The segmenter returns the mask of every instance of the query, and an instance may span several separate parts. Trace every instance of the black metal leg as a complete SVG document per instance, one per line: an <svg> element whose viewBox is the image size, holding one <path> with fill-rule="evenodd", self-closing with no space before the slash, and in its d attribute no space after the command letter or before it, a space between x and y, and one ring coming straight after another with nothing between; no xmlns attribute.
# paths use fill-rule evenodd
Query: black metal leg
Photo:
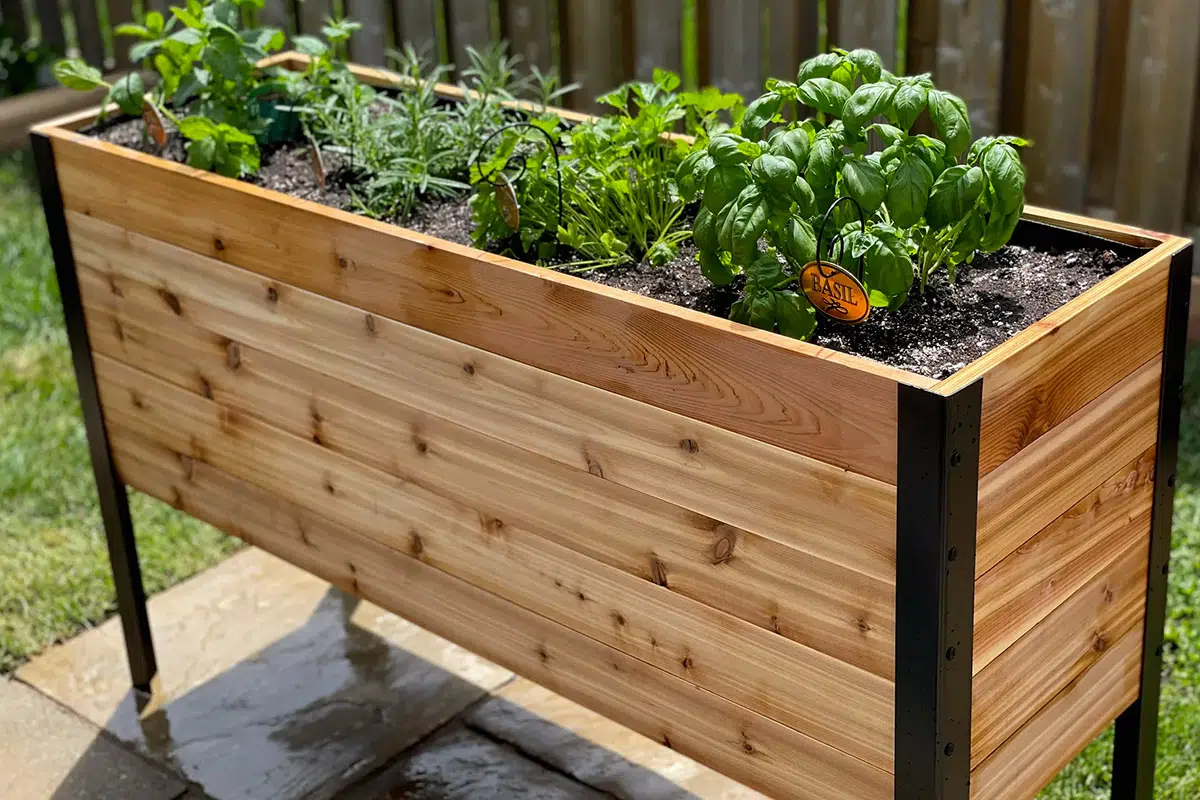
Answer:
<svg viewBox="0 0 1200 800"><path fill-rule="evenodd" d="M1155 473L1155 492L1152 519L1141 681L1138 699L1117 719L1113 767L1113 800L1152 800L1153 794L1159 704L1174 492L1192 271L1192 250L1190 246L1173 257L1170 269L1163 357Z"/></svg>
<svg viewBox="0 0 1200 800"><path fill-rule="evenodd" d="M126 489L115 470L102 412L82 303L57 175L52 144L48 137L34 132L31 139L54 261L97 488L133 684L140 691L149 692L157 669Z"/></svg>

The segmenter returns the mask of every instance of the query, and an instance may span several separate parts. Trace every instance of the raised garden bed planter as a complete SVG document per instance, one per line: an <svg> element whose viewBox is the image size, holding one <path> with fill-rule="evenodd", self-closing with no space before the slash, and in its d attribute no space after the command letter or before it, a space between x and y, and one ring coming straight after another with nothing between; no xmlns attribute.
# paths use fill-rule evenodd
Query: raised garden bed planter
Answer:
<svg viewBox="0 0 1200 800"><path fill-rule="evenodd" d="M772 796L807 798L1032 798L1103 727L1119 716L1116 777L1120 797L1149 797L1191 254L1186 239L1030 208L1018 236L1072 246L1096 237L1143 252L1133 263L957 373L940 382L195 170L73 133L96 112L36 128L33 138L137 686L148 686L155 670L122 483L150 493Z"/></svg>

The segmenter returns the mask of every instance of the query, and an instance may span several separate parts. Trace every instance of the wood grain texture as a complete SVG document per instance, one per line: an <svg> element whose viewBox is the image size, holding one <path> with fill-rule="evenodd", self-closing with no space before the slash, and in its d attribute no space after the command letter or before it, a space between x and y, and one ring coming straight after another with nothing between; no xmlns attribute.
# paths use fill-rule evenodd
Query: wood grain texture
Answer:
<svg viewBox="0 0 1200 800"><path fill-rule="evenodd" d="M77 45L81 58L90 65L101 68L105 65L105 50L95 0L67 0L74 20Z"/></svg>
<svg viewBox="0 0 1200 800"><path fill-rule="evenodd" d="M446 24L449 40L451 58L456 67L456 73L461 75L471 64L467 51L468 46L480 51L489 44L492 38L491 4L490 0L446 0Z"/></svg>
<svg viewBox="0 0 1200 800"><path fill-rule="evenodd" d="M105 0L108 14L109 27L114 30L112 42L115 69L127 69L132 63L129 57L129 49L139 40L129 37L115 35L115 28L123 24L137 22L132 0Z"/></svg>
<svg viewBox="0 0 1200 800"><path fill-rule="evenodd" d="M1157 436L1157 415L1161 374L1161 354L1151 360L1047 434L980 480L979 493L976 576L982 575L1056 519L1125 464L1154 444Z"/></svg>
<svg viewBox="0 0 1200 800"><path fill-rule="evenodd" d="M892 776L644 663L456 579L420 561L376 542L190 457L183 459L175 452L118 426L113 450L121 476L132 485L368 599L596 711L764 792L807 800L885 800L892 795Z"/></svg>
<svg viewBox="0 0 1200 800"><path fill-rule="evenodd" d="M29 27L22 0L0 0L0 19L18 45L24 42L29 35Z"/></svg>
<svg viewBox="0 0 1200 800"><path fill-rule="evenodd" d="M395 39L398 44L411 43L418 51L435 61L439 59L437 25L436 21L437 13L435 7L438 0L393 0L393 17L395 28Z"/></svg>
<svg viewBox="0 0 1200 800"><path fill-rule="evenodd" d="M298 24L299 30L302 34L320 37L325 21L332 13L333 8L331 0L297 0Z"/></svg>
<svg viewBox="0 0 1200 800"><path fill-rule="evenodd" d="M973 671L977 674L1134 543L1149 537L1149 519L1153 498L1154 447L1132 460L1030 540L1019 547L976 581Z"/></svg>
<svg viewBox="0 0 1200 800"><path fill-rule="evenodd" d="M358 306L365 310L776 445L892 484L895 478L896 383L914 376L707 315L410 232L62 131L53 132L56 165L67 208Z"/></svg>
<svg viewBox="0 0 1200 800"><path fill-rule="evenodd" d="M103 355L95 357L106 421L131 429L194 459L198 459L469 582L750 709L885 770L891 770L893 716L891 683L656 585L594 561L528 532L521 526L444 497L422 485L419 476L388 474L148 375ZM842 701L847 695L856 698L852 707Z"/></svg>
<svg viewBox="0 0 1200 800"><path fill-rule="evenodd" d="M701 46L706 48L706 57L700 60L708 65L708 73L701 82L713 84L723 91L740 93L748 102L762 94L764 78L761 74L762 52L761 0L707 0L706 7L708 36Z"/></svg>
<svg viewBox="0 0 1200 800"><path fill-rule="evenodd" d="M827 0L829 32L829 45L846 49L867 48L876 51L880 56L886 68L891 69L895 66L898 14L897 0Z"/></svg>
<svg viewBox="0 0 1200 800"><path fill-rule="evenodd" d="M1131 0L1109 0L1100 5L1099 32L1095 81L1098 88L1093 101L1092 122L1094 129L1103 132L1120 131L1128 41ZM1120 147L1120 136L1101 135L1091 137L1088 167L1086 205L1089 215L1099 211L1107 216L1115 216L1116 173Z"/></svg>
<svg viewBox="0 0 1200 800"><path fill-rule="evenodd" d="M1105 652L1090 669L1064 689L1031 720L972 772L971 800L1031 800L1079 752L1137 698L1140 676L1142 632L1136 625L1133 630Z"/></svg>
<svg viewBox="0 0 1200 800"><path fill-rule="evenodd" d="M966 4L960 0L924 0L910 4L908 21L910 49L906 74L931 72L938 86L963 98L969 110L973 135L977 137L997 134L1000 130L1000 119L1003 85L1006 8L1006 0L975 0Z"/></svg>
<svg viewBox="0 0 1200 800"><path fill-rule="evenodd" d="M283 429L385 471L409 478L494 517L515 520L537 534L643 579L666 583L671 589L890 680L893 674L894 589L888 584L709 517L670 504L607 479L604 453L574 464L551 459L516 445L537 443L538 433L525 437L526 425L506 431L498 418L502 441L400 401L425 382L414 372L369 391L256 349L230 327L214 333L191 324L219 317L219 312L205 310L188 295L173 295L183 316L176 316L155 289L83 267L81 273L91 340L96 350L243 413L255 415ZM455 361L445 370L457 372L453 386L427 396L425 407L437 410L440 397L479 387L478 405L491 405L483 376L493 374L486 365L476 365L476 377L466 375ZM273 304L290 305L290 291L277 288ZM333 357L325 361L334 375L351 373ZM280 350L270 335L254 342ZM229 369L231 346L236 348L237 367ZM308 344L296 341L291 352L303 352ZM81 249L81 265L92 258ZM395 383L399 397L386 390Z"/></svg>
<svg viewBox="0 0 1200 800"><path fill-rule="evenodd" d="M1192 0L1133 0L1129 18L1128 43L1120 133L1121 148L1117 166L1115 206L1119 217L1164 230L1179 230L1183 225L1188 196L1188 165L1192 144L1182 132L1190 130L1197 93L1195 88L1200 77L1200 4Z"/></svg>
<svg viewBox="0 0 1200 800"><path fill-rule="evenodd" d="M1131 634L1139 634L1144 620L1149 542L1149 520L1146 514L1142 537L1132 543L1120 557L974 677L972 696L972 768L981 763L1059 693L1090 670L1112 645Z"/></svg>
<svg viewBox="0 0 1200 800"><path fill-rule="evenodd" d="M938 388L949 393L982 377L984 381L980 442L980 477L987 475L1044 436L1162 350L1170 254L1154 251L1038 322L940 384Z"/></svg>
<svg viewBox="0 0 1200 800"><path fill-rule="evenodd" d="M363 64L383 66L386 62L386 52L389 47L392 33L392 23L389 6L381 0L344 0L345 15L362 25L361 29L352 36L349 42L350 57Z"/></svg>
<svg viewBox="0 0 1200 800"><path fill-rule="evenodd" d="M767 5L769 32L767 39L768 53L768 77L775 77L785 80L795 80L800 63L818 53L819 23L818 0L768 0Z"/></svg>
<svg viewBox="0 0 1200 800"><path fill-rule="evenodd" d="M41 41L52 53L64 53L66 48L66 38L60 9L57 0L34 0L33 9L38 18L41 29Z"/></svg>
<svg viewBox="0 0 1200 800"><path fill-rule="evenodd" d="M683 0L660 0L653 3L633 3L633 48L635 77L640 80L651 81L656 67L680 73L682 69L682 28Z"/></svg>
<svg viewBox="0 0 1200 800"><path fill-rule="evenodd" d="M511 44L513 53L521 54L528 64L536 66L544 72L555 67L555 59L551 39L551 17L550 0L507 0L502 5L502 28L504 36Z"/></svg>
<svg viewBox="0 0 1200 800"><path fill-rule="evenodd" d="M1084 206L1087 160L1092 129L1090 122L1094 88L1094 65L1098 36L1098 3L1033 2L1029 4L1028 59L1024 97L1023 128L1016 132L1038 143L1022 155L1028 174L1026 196L1031 202L1080 211Z"/></svg>
<svg viewBox="0 0 1200 800"><path fill-rule="evenodd" d="M560 36L565 83L577 82L581 84L581 89L567 97L570 107L583 110L598 111L604 108L593 99L625 81L632 66L627 70L626 59L629 54L629 42L625 40L629 21L624 17L629 8L620 0L562 0L559 4Z"/></svg>

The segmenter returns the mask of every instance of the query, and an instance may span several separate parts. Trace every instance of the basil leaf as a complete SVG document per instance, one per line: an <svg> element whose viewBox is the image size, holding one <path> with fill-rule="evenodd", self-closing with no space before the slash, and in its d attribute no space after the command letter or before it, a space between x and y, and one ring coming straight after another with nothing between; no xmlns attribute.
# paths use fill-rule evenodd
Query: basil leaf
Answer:
<svg viewBox="0 0 1200 800"><path fill-rule="evenodd" d="M954 241L951 252L952 259L957 262L965 261L978 249L985 233L986 223L983 212L979 208L975 208L970 213L963 228Z"/></svg>
<svg viewBox="0 0 1200 800"><path fill-rule="evenodd" d="M726 206L732 200L737 197L748 184L748 180L745 169L739 166L719 165L709 171L706 177L703 202L705 206L715 213Z"/></svg>
<svg viewBox="0 0 1200 800"><path fill-rule="evenodd" d="M883 142L886 147L894 146L904 137L905 133L899 128L889 124L876 123L868 126L868 131L874 131L878 133Z"/></svg>
<svg viewBox="0 0 1200 800"><path fill-rule="evenodd" d="M716 286L725 286L731 283L736 274L733 268L721 260L719 253L714 250L701 249L698 254L698 259L703 276Z"/></svg>
<svg viewBox="0 0 1200 800"><path fill-rule="evenodd" d="M766 230L769 219L767 199L752 185L746 189L739 198L737 211L734 216L732 230L732 256L734 264L744 264L750 262L758 252L758 241Z"/></svg>
<svg viewBox="0 0 1200 800"><path fill-rule="evenodd" d="M766 291L755 294L749 301L748 315L750 325L768 331L773 330L775 326L775 297L773 292Z"/></svg>
<svg viewBox="0 0 1200 800"><path fill-rule="evenodd" d="M983 169L995 193L999 206L999 210L1006 214L1023 206L1026 177L1018 152L1010 145L997 143L988 149L983 160Z"/></svg>
<svg viewBox="0 0 1200 800"><path fill-rule="evenodd" d="M822 211L832 204L835 194L839 157L839 150L830 138L819 136L811 148L805 178L813 192L818 211Z"/></svg>
<svg viewBox="0 0 1200 800"><path fill-rule="evenodd" d="M843 170L843 179L846 192L862 206L864 213L869 214L877 210L883 202L887 193L887 182L877 165L868 159L856 156L852 156L846 160Z"/></svg>
<svg viewBox="0 0 1200 800"><path fill-rule="evenodd" d="M140 73L133 71L123 76L114 84L110 93L110 97L120 108L126 114L133 116L141 115L143 109L145 88Z"/></svg>
<svg viewBox="0 0 1200 800"><path fill-rule="evenodd" d="M783 229L776 234L775 238L777 244L787 259L797 266L802 267L816 259L816 238L811 224L805 220L792 218L786 224Z"/></svg>
<svg viewBox="0 0 1200 800"><path fill-rule="evenodd" d="M888 297L888 307L896 307L903 303L914 281L915 272L912 261L902 241L893 234L878 231L866 235L871 239L865 255L864 274L864 283L872 290Z"/></svg>
<svg viewBox="0 0 1200 800"><path fill-rule="evenodd" d="M55 79L64 86L71 89L81 91L89 91L106 85L99 70L90 66L78 59L64 59L55 63L52 70Z"/></svg>
<svg viewBox="0 0 1200 800"><path fill-rule="evenodd" d="M707 208L701 207L696 216L692 230L693 239L697 247L701 250L715 251L719 249L718 235L715 222L715 215Z"/></svg>
<svg viewBox="0 0 1200 800"><path fill-rule="evenodd" d="M845 86L827 78L812 78L803 83L799 89L799 98L803 103L820 111L840 117L850 96L850 92Z"/></svg>
<svg viewBox="0 0 1200 800"><path fill-rule="evenodd" d="M896 87L882 83L867 83L858 87L845 104L841 116L847 132L855 136L869 120L878 115L886 113L896 92Z"/></svg>
<svg viewBox="0 0 1200 800"><path fill-rule="evenodd" d="M828 78L832 72L842 61L842 57L835 53L822 53L801 63L798 70L797 79L797 84L802 84L812 78Z"/></svg>
<svg viewBox="0 0 1200 800"><path fill-rule="evenodd" d="M722 166L731 166L741 164L749 160L748 156L740 150L739 145L747 140L731 134L723 134L711 139L707 149L715 164Z"/></svg>
<svg viewBox="0 0 1200 800"><path fill-rule="evenodd" d="M964 165L956 165L945 170L935 183L926 210L926 219L932 228L936 229L950 226L960 221L970 212L984 189L985 179L982 171L977 167L968 167Z"/></svg>
<svg viewBox="0 0 1200 800"><path fill-rule="evenodd" d="M868 49L856 49L849 52L846 57L848 61L855 65L866 84L874 83L880 81L883 69L880 57L876 52Z"/></svg>
<svg viewBox="0 0 1200 800"><path fill-rule="evenodd" d="M956 157L967 149L971 138L971 126L967 109L962 99L950 93L941 90L933 89L928 92L928 106L931 118L940 137L945 142L948 155Z"/></svg>
<svg viewBox="0 0 1200 800"><path fill-rule="evenodd" d="M213 135L190 142L188 149L187 164L193 167L204 170L208 170L212 168L216 154L217 140Z"/></svg>
<svg viewBox="0 0 1200 800"><path fill-rule="evenodd" d="M799 212L802 216L809 217L815 216L817 212L817 208L816 199L813 190L804 177L797 176L792 186L791 199L797 203L799 208Z"/></svg>
<svg viewBox="0 0 1200 800"><path fill-rule="evenodd" d="M198 141L217 136L218 126L208 118L199 116L183 117L178 121L178 131L186 138L193 141Z"/></svg>
<svg viewBox="0 0 1200 800"><path fill-rule="evenodd" d="M746 109L741 121L741 131L749 140L759 140L766 127L779 111L783 98L778 92L768 92L752 102Z"/></svg>
<svg viewBox="0 0 1200 800"><path fill-rule="evenodd" d="M886 200L887 210L895 224L906 228L917 224L924 215L934 181L933 173L920 157L909 152L901 157L897 166L890 177Z"/></svg>
<svg viewBox="0 0 1200 800"><path fill-rule="evenodd" d="M776 136L771 139L768 152L774 155L789 158L795 165L798 171L805 168L807 164L811 144L807 133L800 129L793 129Z"/></svg>
<svg viewBox="0 0 1200 800"><path fill-rule="evenodd" d="M746 273L747 283L752 287L757 287L761 289L769 289L783 282L787 276L777 258L769 253L760 253L747 268Z"/></svg>
<svg viewBox="0 0 1200 800"><path fill-rule="evenodd" d="M732 251L733 245L733 224L737 211L737 200L731 202L717 214L715 222L717 226L719 249L726 251Z"/></svg>
<svg viewBox="0 0 1200 800"><path fill-rule="evenodd" d="M676 184L683 199L687 202L692 202L702 185L702 178L707 175L707 171L711 168L712 160L705 150L697 150L685 158L680 164L676 171ZM702 169L704 159L708 159L708 169ZM701 175L696 174L702 171Z"/></svg>
<svg viewBox="0 0 1200 800"><path fill-rule="evenodd" d="M324 42L313 36L299 35L292 37L293 46L301 53L310 57L317 58L324 56L328 49Z"/></svg>
<svg viewBox="0 0 1200 800"><path fill-rule="evenodd" d="M988 220L982 237L977 248L986 253L996 252L1008 242L1020 220L1023 204L1022 207L1008 214L1004 214L994 210Z"/></svg>
<svg viewBox="0 0 1200 800"><path fill-rule="evenodd" d="M806 340L815 332L817 325L817 312L806 297L789 290L775 292L775 316L779 333L797 339Z"/></svg>
<svg viewBox="0 0 1200 800"><path fill-rule="evenodd" d="M892 109L897 126L906 131L911 128L920 114L925 108L928 98L928 90L924 87L917 83L904 82L897 89L892 104Z"/></svg>
<svg viewBox="0 0 1200 800"><path fill-rule="evenodd" d="M755 183L767 187L775 192L789 195L798 176L796 165L791 159L780 156L765 154L755 160L751 169L751 176Z"/></svg>

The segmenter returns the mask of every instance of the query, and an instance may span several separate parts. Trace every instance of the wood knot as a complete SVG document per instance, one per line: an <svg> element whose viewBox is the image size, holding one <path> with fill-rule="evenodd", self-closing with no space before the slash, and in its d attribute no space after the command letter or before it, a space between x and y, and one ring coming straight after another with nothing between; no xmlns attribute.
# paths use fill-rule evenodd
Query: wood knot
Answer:
<svg viewBox="0 0 1200 800"><path fill-rule="evenodd" d="M619 627L623 627L626 625L626 621L625 617L621 613L617 611L613 611L611 615L614 623Z"/></svg>
<svg viewBox="0 0 1200 800"><path fill-rule="evenodd" d="M656 557L651 557L651 571L653 583L664 587L668 587L668 577L666 567L662 561Z"/></svg>
<svg viewBox="0 0 1200 800"><path fill-rule="evenodd" d="M323 487L328 494L333 495L335 494L336 490L331 478L327 473L323 480Z"/></svg>
<svg viewBox="0 0 1200 800"><path fill-rule="evenodd" d="M213 399L213 392L211 384L204 376L200 375L198 378L199 386L202 394L205 398L210 400Z"/></svg>
<svg viewBox="0 0 1200 800"><path fill-rule="evenodd" d="M778 635L782 635L782 632L778 616L776 615L770 615L770 621L772 631Z"/></svg>
<svg viewBox="0 0 1200 800"><path fill-rule="evenodd" d="M714 530L718 537L715 541L712 548L712 561L714 565L726 562L733 556L738 540L738 531L730 525L721 524Z"/></svg>
<svg viewBox="0 0 1200 800"><path fill-rule="evenodd" d="M462 369L467 376L474 376L476 372L476 366L472 363L468 362L463 365Z"/></svg>
<svg viewBox="0 0 1200 800"><path fill-rule="evenodd" d="M577 590L576 593L577 599L581 602L587 602L588 599L585 593L581 590Z"/></svg>
<svg viewBox="0 0 1200 800"><path fill-rule="evenodd" d="M689 654L681 658L681 666L686 670L691 670L695 664Z"/></svg>
<svg viewBox="0 0 1200 800"><path fill-rule="evenodd" d="M119 320L114 320L114 329L116 336L119 341L123 343L125 340L125 333L122 325Z"/></svg>
<svg viewBox="0 0 1200 800"><path fill-rule="evenodd" d="M866 634L873 630L873 628L865 618L860 617L855 620L855 626L861 634Z"/></svg>
<svg viewBox="0 0 1200 800"><path fill-rule="evenodd" d="M184 506L184 501L181 491L175 486L171 486L171 498L170 505L177 510L183 510Z"/></svg>
<svg viewBox="0 0 1200 800"><path fill-rule="evenodd" d="M674 750L673 745L669 737L666 733L663 733L660 738L660 743L664 746L668 748Z"/></svg>
<svg viewBox="0 0 1200 800"><path fill-rule="evenodd" d="M694 454L699 452L699 446L697 440L690 438L685 438L679 441L679 445L680 449L689 454Z"/></svg>
<svg viewBox="0 0 1200 800"><path fill-rule="evenodd" d="M1114 593L1112 589L1106 586L1103 596L1103 600L1105 604L1111 604L1114 599Z"/></svg>
<svg viewBox="0 0 1200 800"><path fill-rule="evenodd" d="M421 558L425 550L422 539L416 531L412 531L410 535L410 554L415 558Z"/></svg>
<svg viewBox="0 0 1200 800"><path fill-rule="evenodd" d="M539 645L536 652L540 661L543 665L547 665L549 663L551 656L544 645Z"/></svg>
<svg viewBox="0 0 1200 800"><path fill-rule="evenodd" d="M138 409L145 409L146 405L144 400L138 391L131 391L130 393L132 405Z"/></svg>
<svg viewBox="0 0 1200 800"><path fill-rule="evenodd" d="M1098 634L1093 638L1092 649L1097 653L1102 653L1106 651L1108 647L1108 641L1102 636Z"/></svg>
<svg viewBox="0 0 1200 800"><path fill-rule="evenodd" d="M109 274L108 279L108 283L110 291L113 295L119 298L123 298L124 296L123 290L119 286L116 281L115 276Z"/></svg>
<svg viewBox="0 0 1200 800"><path fill-rule="evenodd" d="M266 299L268 303L274 304L278 302L279 294L277 287L274 285L268 285L266 292Z"/></svg>
<svg viewBox="0 0 1200 800"><path fill-rule="evenodd" d="M585 455L585 459L587 464L587 468L589 473L595 476L603 478L604 474L603 469L599 462L598 462L589 456Z"/></svg>
<svg viewBox="0 0 1200 800"><path fill-rule="evenodd" d="M412 437L412 442L416 452L420 455L427 455L429 448L428 443L418 435L414 434Z"/></svg>
<svg viewBox="0 0 1200 800"><path fill-rule="evenodd" d="M158 294L163 301L171 310L175 315L182 315L182 307L179 298L173 293L165 289L159 289Z"/></svg>
<svg viewBox="0 0 1200 800"><path fill-rule="evenodd" d="M180 453L182 454L178 454L178 460L183 471L185 479L190 481L193 477L195 466L194 459L190 456Z"/></svg>
<svg viewBox="0 0 1200 800"><path fill-rule="evenodd" d="M756 749L752 743L748 739L744 738L742 745L742 749L746 754L751 755L755 754Z"/></svg>
<svg viewBox="0 0 1200 800"><path fill-rule="evenodd" d="M484 515L482 519L484 533L498 536L503 534L504 526L503 520L490 516Z"/></svg>
<svg viewBox="0 0 1200 800"><path fill-rule="evenodd" d="M460 292L451 287L445 287L440 290L440 293L446 298L455 302L462 302L463 298Z"/></svg>
<svg viewBox="0 0 1200 800"><path fill-rule="evenodd" d="M344 270L349 268L351 263L350 260L343 256L337 256L336 261L338 267Z"/></svg>
<svg viewBox="0 0 1200 800"><path fill-rule="evenodd" d="M365 316L364 321L365 329L370 336L377 336L377 324L374 315L367 313Z"/></svg>
<svg viewBox="0 0 1200 800"><path fill-rule="evenodd" d="M213 242L213 246L215 251L219 253L225 251L225 245L222 239L218 237L214 237Z"/></svg>
<svg viewBox="0 0 1200 800"><path fill-rule="evenodd" d="M237 342L231 341L226 344L226 364L229 370L235 371L241 366L242 358L241 347Z"/></svg>

